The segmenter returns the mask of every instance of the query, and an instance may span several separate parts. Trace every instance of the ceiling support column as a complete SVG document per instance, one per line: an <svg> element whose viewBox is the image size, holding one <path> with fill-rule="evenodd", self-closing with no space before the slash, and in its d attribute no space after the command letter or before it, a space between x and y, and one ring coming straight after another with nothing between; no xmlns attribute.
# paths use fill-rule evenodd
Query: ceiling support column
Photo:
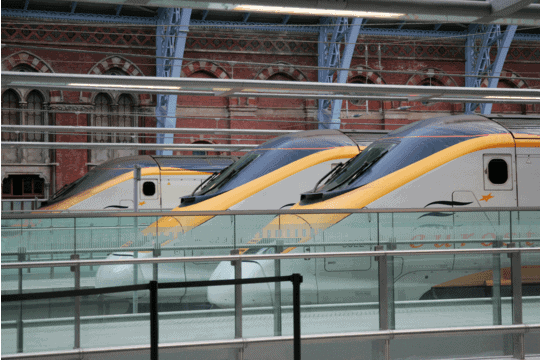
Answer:
<svg viewBox="0 0 540 360"><path fill-rule="evenodd" d="M507 54L517 28L515 25L509 25L504 33L501 34L500 25L483 25L471 24L469 27L469 34L466 41L465 56L466 59L465 70L466 75L475 75L472 77L465 77L465 87L480 87L485 80L481 76L492 76L496 77L500 76ZM466 115L474 113L477 108L480 107L481 113L486 115L491 113L492 103L466 103L465 110ZM498 78L488 78L487 85L490 88L496 88L499 80ZM491 47L496 44L497 46L497 54L492 64L490 54Z"/></svg>
<svg viewBox="0 0 540 360"><path fill-rule="evenodd" d="M363 19L361 18L353 18L350 26L347 18L339 18L323 19L321 28L319 33L318 54L318 66L327 68L318 71L318 81L324 83L332 83L336 70L332 69L339 67L343 69L348 69L350 66L356 43ZM341 112L342 100L318 100L318 113L319 129L339 129ZM337 83L345 83L347 79L348 70L339 70L336 79ZM341 40L345 42L342 55L341 52Z"/></svg>
<svg viewBox="0 0 540 360"><path fill-rule="evenodd" d="M180 76L186 41L191 14L191 9L169 8L160 8L158 13L156 51L158 57L156 61L156 76L161 77L178 78ZM177 95L165 95L159 94L157 97L157 105L155 110L158 128L176 128L176 115ZM173 144L173 134L158 134L156 141L159 144ZM158 151L158 155L172 155L172 151L165 150L163 151Z"/></svg>

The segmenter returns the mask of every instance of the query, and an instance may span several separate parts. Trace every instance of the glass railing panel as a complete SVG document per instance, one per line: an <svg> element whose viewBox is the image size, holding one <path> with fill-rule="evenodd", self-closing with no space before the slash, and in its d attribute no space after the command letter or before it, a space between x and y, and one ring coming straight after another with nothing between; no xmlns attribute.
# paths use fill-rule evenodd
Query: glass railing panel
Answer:
<svg viewBox="0 0 540 360"><path fill-rule="evenodd" d="M236 233L234 247L242 249L250 249L248 253L257 252L259 248L252 246L255 245L262 246L268 244L276 244L277 239L287 243L296 243L298 236L295 236L295 229L291 230L290 226L284 222L288 221L286 215L236 215L235 218L236 225L235 232ZM283 232L280 225L283 221L283 228L287 228ZM298 235L298 231L296 231L296 235Z"/></svg>
<svg viewBox="0 0 540 360"><path fill-rule="evenodd" d="M73 349L74 343L74 298L31 300L21 302L2 302L2 328L1 332L2 350L2 355L20 352L20 345L25 353L33 352L52 351ZM33 268L29 273L27 269L22 269L22 293L28 293L70 290L74 289L74 277L69 268L56 268L56 272L65 275L61 278L51 279L44 281L39 269ZM19 276L6 276L7 270L2 269L2 295L20 293L19 286ZM15 269L15 273L19 273L19 269ZM18 335L22 333L22 339Z"/></svg>
<svg viewBox="0 0 540 360"><path fill-rule="evenodd" d="M424 359L444 359L497 357L511 354L511 337L503 335L468 335L459 336L432 336L416 338L402 339L393 339L390 343L390 358L395 359L413 359L417 360Z"/></svg>

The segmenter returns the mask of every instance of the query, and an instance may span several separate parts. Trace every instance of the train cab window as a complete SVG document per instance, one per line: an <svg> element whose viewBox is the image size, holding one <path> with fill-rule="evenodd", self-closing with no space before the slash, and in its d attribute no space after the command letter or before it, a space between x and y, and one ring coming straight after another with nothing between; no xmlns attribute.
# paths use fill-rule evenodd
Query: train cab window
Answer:
<svg viewBox="0 0 540 360"><path fill-rule="evenodd" d="M156 187L155 183L150 181L145 181L147 182L144 182L142 187L142 191L145 196L151 196L155 195L156 191Z"/></svg>
<svg viewBox="0 0 540 360"><path fill-rule="evenodd" d="M488 164L488 177L491 183L496 184L505 184L508 179L508 166L505 160L501 159L492 159Z"/></svg>

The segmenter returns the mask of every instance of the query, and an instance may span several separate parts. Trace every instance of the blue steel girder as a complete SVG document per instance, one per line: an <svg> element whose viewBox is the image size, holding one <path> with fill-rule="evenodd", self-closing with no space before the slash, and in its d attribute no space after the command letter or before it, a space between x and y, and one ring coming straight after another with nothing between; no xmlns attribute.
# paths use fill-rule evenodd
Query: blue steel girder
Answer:
<svg viewBox="0 0 540 360"><path fill-rule="evenodd" d="M482 76L500 76L501 71L508 51L516 30L518 26L512 25L508 26L505 32L501 34L500 25L483 25L473 24L469 26L469 35L466 40L465 55L466 59L465 70L466 75L473 75L465 78L465 86L470 87L480 87L484 79ZM465 110L465 114L472 114L479 106L482 114L491 114L492 104L466 103ZM492 64L490 55L493 44L497 46L497 54ZM488 81L488 87L497 87L498 82L498 78L490 78Z"/></svg>
<svg viewBox="0 0 540 360"><path fill-rule="evenodd" d="M350 24L347 18L325 18L321 20L322 27L319 33L318 52L318 66L325 68L318 71L318 81L325 83L332 83L336 72L335 68L349 69L356 44L363 18L353 18ZM318 100L318 114L319 128L324 129L339 129L340 125L340 116L342 100ZM337 83L345 83L347 79L348 70L339 70L337 73ZM343 53L341 51L342 42L344 40Z"/></svg>
<svg viewBox="0 0 540 360"><path fill-rule="evenodd" d="M156 76L161 77L169 77L174 78L180 76L187 35L191 14L191 9L169 8L160 8L158 14L158 19L156 33L157 37L156 44ZM177 95L160 95L157 96L156 116L157 122L157 127L166 128L176 128L176 115ZM173 134L158 134L157 139L157 144L173 144ZM160 151L159 155L172 155L172 151Z"/></svg>
<svg viewBox="0 0 540 360"><path fill-rule="evenodd" d="M75 21L99 23L130 24L156 25L157 17L141 17L121 15L107 15L87 13L77 13L35 10L15 9L2 8L2 18L20 17L44 20ZM282 31L308 33L319 33L319 28L315 26L300 26L288 27L281 24L269 23L237 22L205 20L208 14L208 10L204 10L202 20L191 20L189 25L195 25L200 27L205 26L215 29L236 29L266 31L270 32L277 31ZM469 32L424 30L380 28L367 28L365 27L360 30L360 35L371 36L396 37L433 38L466 38ZM514 35L514 40L519 41L523 41L540 42L540 37L538 34L519 33ZM289 19L286 15L283 19ZM29 0L25 1L29 4Z"/></svg>

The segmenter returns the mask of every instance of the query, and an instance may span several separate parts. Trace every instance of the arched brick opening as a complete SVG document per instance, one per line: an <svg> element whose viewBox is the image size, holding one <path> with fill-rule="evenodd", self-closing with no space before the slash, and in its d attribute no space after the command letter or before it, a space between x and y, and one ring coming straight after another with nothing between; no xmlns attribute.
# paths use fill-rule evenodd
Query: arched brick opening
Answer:
<svg viewBox="0 0 540 360"><path fill-rule="evenodd" d="M25 51L21 51L11 55L3 60L2 61L2 71L11 71L17 67L22 65L30 67L38 72L47 73L54 73L51 66L49 65L43 60L37 56L29 52ZM63 102L63 92L58 90L53 90L49 92L49 103L59 103Z"/></svg>
<svg viewBox="0 0 540 360"><path fill-rule="evenodd" d="M442 70L434 68L427 68L419 71L420 74L412 75L408 80L405 85L416 86L458 86L456 81ZM436 103L431 103L427 105L424 105L420 102L416 102L412 101L408 102L403 101L401 102L395 102L395 107L408 106L412 106L414 111L439 112L448 112L453 113L463 111L463 104L443 103L444 102Z"/></svg>
<svg viewBox="0 0 540 360"><path fill-rule="evenodd" d="M91 75L103 75L108 71L116 68L130 76L145 76L142 72L134 63L129 60L119 56L111 56L102 60L93 66L88 73ZM152 97L148 94L140 94L138 97L140 106L148 106L152 105ZM92 92L80 92L80 102L85 103L90 103L95 94L93 96Z"/></svg>
<svg viewBox="0 0 540 360"><path fill-rule="evenodd" d="M499 80L497 88L510 88L525 89L529 88L528 83L524 80L516 73L510 70L506 70L502 69L500 76L504 77ZM533 112L533 104L493 104L492 113L519 113L524 114ZM481 87L488 87L488 79L484 79L481 84Z"/></svg>
<svg viewBox="0 0 540 360"><path fill-rule="evenodd" d="M230 78L226 70L212 61L199 60L191 62L183 66L179 77L193 77L194 74L200 72L208 73L212 77L220 79L230 79Z"/></svg>

